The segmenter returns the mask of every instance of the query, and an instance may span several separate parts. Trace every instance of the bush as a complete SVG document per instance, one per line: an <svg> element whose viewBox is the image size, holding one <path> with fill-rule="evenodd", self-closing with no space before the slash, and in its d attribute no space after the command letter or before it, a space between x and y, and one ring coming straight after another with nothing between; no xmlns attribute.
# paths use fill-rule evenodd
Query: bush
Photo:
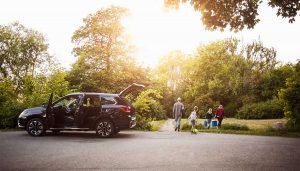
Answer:
<svg viewBox="0 0 300 171"><path fill-rule="evenodd" d="M236 116L238 108L241 107L236 103L232 102L228 104L224 107L224 111L226 112L226 117L234 117L235 114Z"/></svg>
<svg viewBox="0 0 300 171"><path fill-rule="evenodd" d="M285 115L288 120L287 126L291 128L299 129L300 127L300 61L296 64L295 68L295 72L294 72L292 77L287 79L286 80L285 88L282 88L279 92L279 97L283 103L284 105L284 111Z"/></svg>
<svg viewBox="0 0 300 171"><path fill-rule="evenodd" d="M249 130L249 127L246 125L235 124L231 124L225 123L227 124L222 124L222 127L220 128L227 130Z"/></svg>
<svg viewBox="0 0 300 171"><path fill-rule="evenodd" d="M190 121L183 123L181 127L181 130L191 130L192 126L190 122ZM199 130L202 129L204 129L204 126L201 124L196 124L196 127L195 128Z"/></svg>
<svg viewBox="0 0 300 171"><path fill-rule="evenodd" d="M136 114L137 123L135 127L133 128L137 130L151 131L152 129L152 125L150 124L151 120L152 119L147 119L147 118L142 116L138 114Z"/></svg>
<svg viewBox="0 0 300 171"><path fill-rule="evenodd" d="M273 99L265 102L262 102L250 104L245 105L239 109L235 117L239 119L269 119L282 118L284 115L283 108L279 101L277 99Z"/></svg>
<svg viewBox="0 0 300 171"><path fill-rule="evenodd" d="M7 128L15 128L17 125L17 120L19 115L24 109L24 108L21 104L16 101L6 101L2 107L0 111L0 129Z"/></svg>
<svg viewBox="0 0 300 171"><path fill-rule="evenodd" d="M163 97L161 95L159 91L153 89L149 89L147 90L140 93L140 94L132 104L136 110L136 113L148 119L166 119L167 117L166 113L160 101Z"/></svg>

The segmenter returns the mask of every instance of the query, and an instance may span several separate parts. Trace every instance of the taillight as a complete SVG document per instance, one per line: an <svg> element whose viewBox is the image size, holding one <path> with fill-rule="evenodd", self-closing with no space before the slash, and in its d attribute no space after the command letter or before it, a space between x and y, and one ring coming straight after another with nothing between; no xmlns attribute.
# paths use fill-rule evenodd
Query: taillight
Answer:
<svg viewBox="0 0 300 171"><path fill-rule="evenodd" d="M131 112L131 107L129 106L124 106L122 107L121 107L118 109L124 112Z"/></svg>

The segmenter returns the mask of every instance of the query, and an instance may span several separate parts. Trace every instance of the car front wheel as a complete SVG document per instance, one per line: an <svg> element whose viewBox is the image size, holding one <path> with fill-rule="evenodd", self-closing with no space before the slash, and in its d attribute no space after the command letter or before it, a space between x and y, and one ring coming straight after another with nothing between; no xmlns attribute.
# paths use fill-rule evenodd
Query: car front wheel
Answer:
<svg viewBox="0 0 300 171"><path fill-rule="evenodd" d="M28 133L32 136L42 136L45 132L45 126L42 120L38 118L33 118L35 119L31 119L27 124L26 129Z"/></svg>
<svg viewBox="0 0 300 171"><path fill-rule="evenodd" d="M99 137L103 137L104 138L112 136L114 132L114 126L112 122L110 120L104 119L105 120L101 120L97 123L96 128L96 133Z"/></svg>

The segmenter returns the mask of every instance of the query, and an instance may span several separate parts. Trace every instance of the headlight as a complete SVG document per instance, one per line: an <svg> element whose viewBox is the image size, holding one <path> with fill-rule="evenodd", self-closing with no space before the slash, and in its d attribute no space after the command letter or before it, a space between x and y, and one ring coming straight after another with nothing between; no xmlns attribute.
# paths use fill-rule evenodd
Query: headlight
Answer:
<svg viewBox="0 0 300 171"><path fill-rule="evenodd" d="M28 110L24 110L19 116L19 118L26 119L26 117L27 117L29 113Z"/></svg>

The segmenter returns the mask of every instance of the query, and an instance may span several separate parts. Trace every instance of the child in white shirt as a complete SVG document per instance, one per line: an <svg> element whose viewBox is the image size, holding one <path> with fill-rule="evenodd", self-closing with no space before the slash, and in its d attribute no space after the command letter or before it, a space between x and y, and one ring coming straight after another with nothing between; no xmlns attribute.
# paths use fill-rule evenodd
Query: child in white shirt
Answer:
<svg viewBox="0 0 300 171"><path fill-rule="evenodd" d="M195 105L194 109L193 113L192 111L189 117L187 118L191 121L192 127L191 131L193 134L195 127L197 117L197 113L196 113L198 109L197 105L196 107Z"/></svg>

